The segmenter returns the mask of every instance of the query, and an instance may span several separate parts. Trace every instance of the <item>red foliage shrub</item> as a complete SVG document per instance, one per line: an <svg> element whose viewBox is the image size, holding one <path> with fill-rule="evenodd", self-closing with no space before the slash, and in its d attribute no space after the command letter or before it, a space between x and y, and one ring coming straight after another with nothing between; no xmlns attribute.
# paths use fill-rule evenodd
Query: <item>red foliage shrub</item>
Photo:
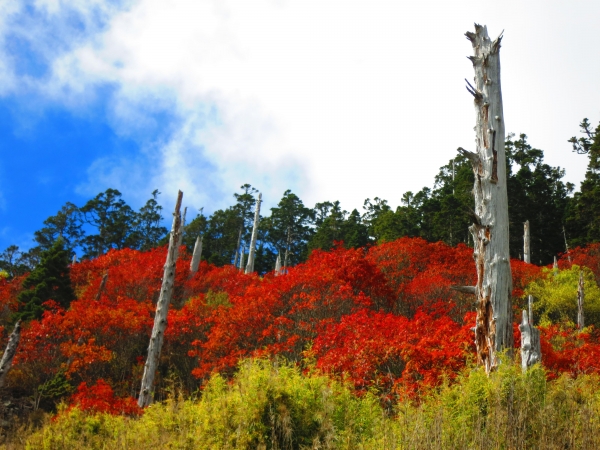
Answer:
<svg viewBox="0 0 600 450"><path fill-rule="evenodd" d="M100 413L135 415L140 415L142 412L134 398L130 397L121 398L115 397L114 392L110 385L102 379L98 379L94 385L89 386L84 381L78 386L77 390L71 397L69 403L69 409L76 407L84 411Z"/></svg>
<svg viewBox="0 0 600 450"><path fill-rule="evenodd" d="M183 251L177 264L174 300L170 310L160 364L168 374L192 392L213 370L231 374L242 357L280 354L292 360L299 360L310 346L319 368L339 374L344 373L360 392L373 386L389 398L399 395L414 397L445 379L453 379L473 354L474 297L450 289L454 285L475 285L476 276L471 249L461 244L454 248L420 239L405 238L366 249L337 248L329 252L314 251L307 262L289 269L287 275L246 275L231 266L217 268L202 261L196 275L189 277L189 256ZM78 298L67 311L49 302L42 320L25 324L12 375L12 385L31 390L52 379L58 373L64 373L72 386L80 385L71 402L85 409L132 413L110 386L123 393L139 387L166 255L166 247L149 251L113 250L96 259L72 265L71 275ZM542 329L543 362L553 376L566 371L575 374L599 371L600 351L597 336L557 327ZM512 260L514 298L521 296L526 285L540 276L540 267ZM0 280L0 306L9 313L20 290L20 280ZM572 251L573 262L600 267L600 245ZM97 300L102 277L109 273L103 292ZM157 383L164 384L159 373Z"/></svg>

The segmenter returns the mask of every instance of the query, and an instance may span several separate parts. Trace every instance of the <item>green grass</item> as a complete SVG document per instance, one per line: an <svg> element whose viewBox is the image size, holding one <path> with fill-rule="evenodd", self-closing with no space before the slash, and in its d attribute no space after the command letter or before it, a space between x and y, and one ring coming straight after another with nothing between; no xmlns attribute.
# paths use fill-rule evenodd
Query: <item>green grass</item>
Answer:
<svg viewBox="0 0 600 450"><path fill-rule="evenodd" d="M3 448L54 449L404 449L522 449L600 449L600 379L584 375L576 380L564 377L548 383L542 367L536 367L523 375L518 365L505 364L489 378L479 368L466 371L453 386L443 386L423 399L420 404L400 403L392 416L387 415L375 395L355 396L348 386L317 373L302 374L296 367L262 359L242 361L234 380L228 381L217 375L210 380L199 399L173 399L152 406L139 418L84 413L78 410L62 411L55 420L46 420L42 428L23 432Z"/></svg>

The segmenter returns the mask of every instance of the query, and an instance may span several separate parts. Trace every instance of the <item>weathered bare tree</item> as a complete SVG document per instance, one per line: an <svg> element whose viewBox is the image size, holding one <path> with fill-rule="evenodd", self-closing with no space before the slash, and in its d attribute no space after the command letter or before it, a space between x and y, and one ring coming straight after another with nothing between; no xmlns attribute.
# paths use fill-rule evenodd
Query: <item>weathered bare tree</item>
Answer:
<svg viewBox="0 0 600 450"><path fill-rule="evenodd" d="M159 298L156 311L153 328L150 340L147 359L145 365L142 379L141 388L138 400L138 405L143 408L149 406L152 402L154 390L154 379L158 365L164 337L164 333L167 325L167 315L173 292L175 276L176 263L178 256L180 238L180 234L183 230L180 210L182 201L183 193L179 191L175 208L167 255Z"/></svg>
<svg viewBox="0 0 600 450"><path fill-rule="evenodd" d="M579 330L583 329L585 325L584 320L584 311L583 309L585 297L584 286L584 274L583 270L580 270L578 286L578 291L577 296L578 304L577 325Z"/></svg>
<svg viewBox="0 0 600 450"><path fill-rule="evenodd" d="M18 320L9 338L8 342L1 360L0 361L0 387L4 386L5 377L12 366L12 362L18 346L20 340L21 332L21 322L22 321Z"/></svg>
<svg viewBox="0 0 600 450"><path fill-rule="evenodd" d="M522 321L519 327L521 335L521 360L523 372L534 364L541 361L541 353L540 334L538 329L534 327L532 302L533 304L533 298L530 294L528 297L528 311L523 310ZM531 260L530 235L530 224L527 220L524 225L524 262L530 264Z"/></svg>
<svg viewBox="0 0 600 450"><path fill-rule="evenodd" d="M260 214L260 207L262 200L262 194L259 192L256 202L254 219L253 228L250 246L249 250L248 261L246 267L245 273L248 274L254 272L254 263L256 247L256 243L258 234L258 230Z"/></svg>
<svg viewBox="0 0 600 450"><path fill-rule="evenodd" d="M244 265L245 251L245 247L243 247L241 251L239 265L239 269L241 271L239 272L244 271Z"/></svg>
<svg viewBox="0 0 600 450"><path fill-rule="evenodd" d="M190 266L190 276L193 276L198 270L199 264L201 259L203 240L203 236L198 236L195 242L194 251L193 249L193 254Z"/></svg>
<svg viewBox="0 0 600 450"><path fill-rule="evenodd" d="M105 289L106 284L108 277L108 272L105 272L103 275L98 291L96 295L95 300L98 301L100 300L103 293Z"/></svg>
<svg viewBox="0 0 600 450"><path fill-rule="evenodd" d="M275 267L275 276L276 276L280 275L282 270L281 263L281 258L279 253L277 256Z"/></svg>
<svg viewBox="0 0 600 450"><path fill-rule="evenodd" d="M483 364L488 374L498 366L497 352L507 349L509 353L513 346L511 301L512 281L509 254L509 232L505 147L505 134L501 88L499 55L501 36L493 41L489 39L486 27L475 24L475 33L467 32L466 36L472 43L474 55L470 57L475 71L474 86L467 82L467 90L473 95L476 114L476 153L459 148L460 152L471 161L475 176L473 193L475 200L474 222L470 229L474 242L474 256L478 278L475 288L477 311L475 334L478 362Z"/></svg>
<svg viewBox="0 0 600 450"><path fill-rule="evenodd" d="M524 262L531 265L531 260L530 237L530 225L528 219L524 224ZM533 298L530 294L528 297L528 322L533 324L533 313L532 308Z"/></svg>

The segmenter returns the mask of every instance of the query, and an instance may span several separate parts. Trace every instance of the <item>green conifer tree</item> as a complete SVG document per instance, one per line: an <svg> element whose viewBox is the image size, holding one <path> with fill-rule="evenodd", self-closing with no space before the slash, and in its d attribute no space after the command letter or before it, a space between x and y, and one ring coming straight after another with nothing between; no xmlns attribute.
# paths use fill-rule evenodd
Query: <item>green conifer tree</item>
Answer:
<svg viewBox="0 0 600 450"><path fill-rule="evenodd" d="M40 319L44 310L43 303L49 300L53 300L66 309L70 304L76 298L70 280L69 253L64 244L63 240L59 238L54 243L51 248L42 253L40 263L23 282L24 291L18 296L20 307L15 319L29 320L34 319Z"/></svg>

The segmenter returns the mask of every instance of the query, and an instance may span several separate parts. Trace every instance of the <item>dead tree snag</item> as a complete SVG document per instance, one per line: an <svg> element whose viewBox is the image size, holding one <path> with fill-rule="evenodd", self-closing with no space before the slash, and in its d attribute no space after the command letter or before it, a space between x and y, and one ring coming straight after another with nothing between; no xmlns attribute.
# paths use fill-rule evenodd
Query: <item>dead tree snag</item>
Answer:
<svg viewBox="0 0 600 450"><path fill-rule="evenodd" d="M158 365L164 337L164 333L167 325L167 317L169 306L173 292L175 277L176 262L178 257L180 234L183 230L181 213L180 212L183 194L180 190L179 192L175 208L166 261L164 268L162 283L160 294L155 315L153 328L148 349L148 354L144 369L140 393L138 400L138 405L143 408L148 406L152 403L154 390L154 379Z"/></svg>
<svg viewBox="0 0 600 450"><path fill-rule="evenodd" d="M471 161L474 172L475 223L469 228L474 239L474 256L478 279L475 289L477 309L475 336L478 361L483 364L488 374L498 366L497 352L513 347L511 298L512 282L509 254L509 229L506 179L505 134L500 78L500 64L499 55L501 36L492 42L488 36L487 27L475 24L475 33L467 32L466 36L472 43L474 55L470 57L475 71L474 86L467 82L467 90L473 95L476 114L476 152L461 150Z"/></svg>

